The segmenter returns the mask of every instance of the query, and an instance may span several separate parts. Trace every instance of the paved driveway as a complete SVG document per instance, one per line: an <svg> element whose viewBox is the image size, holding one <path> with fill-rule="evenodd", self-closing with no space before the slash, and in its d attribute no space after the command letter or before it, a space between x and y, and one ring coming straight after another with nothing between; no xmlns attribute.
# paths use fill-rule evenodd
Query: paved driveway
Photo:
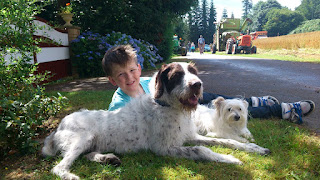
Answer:
<svg viewBox="0 0 320 180"><path fill-rule="evenodd" d="M250 58L235 56L227 56L211 54L188 53L184 58L186 58L195 62L200 72L199 75L204 82L204 91L233 96L247 97L269 95L275 96L280 102L292 102L309 99L314 101L316 104L316 110L310 115L303 118L304 123L303 126L306 126L320 134L320 64L282 61Z"/></svg>

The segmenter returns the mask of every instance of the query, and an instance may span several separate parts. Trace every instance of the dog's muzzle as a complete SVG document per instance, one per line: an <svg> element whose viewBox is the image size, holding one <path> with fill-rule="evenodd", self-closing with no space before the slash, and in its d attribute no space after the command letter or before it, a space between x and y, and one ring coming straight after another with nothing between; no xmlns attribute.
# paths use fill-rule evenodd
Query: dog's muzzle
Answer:
<svg viewBox="0 0 320 180"><path fill-rule="evenodd" d="M197 107L198 101L200 97L202 88L202 82L198 81L194 81L196 82L189 83L190 92L188 96L184 99L180 99L180 101L183 105L188 107L189 108L193 109Z"/></svg>

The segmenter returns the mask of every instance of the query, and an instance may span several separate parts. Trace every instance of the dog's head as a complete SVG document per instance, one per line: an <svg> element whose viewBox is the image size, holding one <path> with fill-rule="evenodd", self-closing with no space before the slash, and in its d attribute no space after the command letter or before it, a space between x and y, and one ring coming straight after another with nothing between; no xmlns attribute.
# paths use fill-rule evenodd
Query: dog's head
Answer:
<svg viewBox="0 0 320 180"><path fill-rule="evenodd" d="M171 63L167 65L163 65L157 74L155 80L155 90L154 97L155 99L163 101L171 106L177 107L181 107L187 110L192 110L196 109L198 103L198 99L202 97L202 93L203 89L202 85L202 81L198 78L197 73L198 72L194 64L190 63Z"/></svg>
<svg viewBox="0 0 320 180"><path fill-rule="evenodd" d="M247 123L248 113L248 105L249 105L247 101L240 99L225 99L222 97L218 97L218 98L214 100L214 104L218 112L218 115L222 118L224 122L229 124L230 125L241 126L245 127Z"/></svg>

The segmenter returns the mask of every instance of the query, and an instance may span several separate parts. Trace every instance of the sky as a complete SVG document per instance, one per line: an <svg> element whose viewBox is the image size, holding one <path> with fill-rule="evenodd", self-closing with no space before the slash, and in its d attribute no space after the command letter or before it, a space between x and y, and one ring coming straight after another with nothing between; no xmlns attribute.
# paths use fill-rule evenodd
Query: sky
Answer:
<svg viewBox="0 0 320 180"><path fill-rule="evenodd" d="M221 19L223 9L226 8L228 13L228 17L230 17L233 11L235 18L241 18L243 12L242 9L242 0L213 0L214 5L216 9L217 15L217 19L220 20L220 17ZM285 6L292 10L293 10L298 6L301 4L301 0L276 0L283 6ZM266 0L252 0L254 6L257 2L262 1L268 1ZM209 8L210 6L211 0L207 0L208 4Z"/></svg>

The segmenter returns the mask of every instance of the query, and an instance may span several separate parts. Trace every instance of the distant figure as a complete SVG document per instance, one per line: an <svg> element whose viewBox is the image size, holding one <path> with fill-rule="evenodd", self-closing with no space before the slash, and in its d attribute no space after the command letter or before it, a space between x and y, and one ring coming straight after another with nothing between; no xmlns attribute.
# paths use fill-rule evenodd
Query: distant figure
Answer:
<svg viewBox="0 0 320 180"><path fill-rule="evenodd" d="M200 37L198 40L198 45L200 53L201 54L203 54L204 50L205 42L205 40L201 34Z"/></svg>
<svg viewBox="0 0 320 180"><path fill-rule="evenodd" d="M195 50L195 45L193 41L191 44L191 51L194 52Z"/></svg>
<svg viewBox="0 0 320 180"><path fill-rule="evenodd" d="M188 40L187 49L190 53L191 51L191 42L189 41Z"/></svg>

